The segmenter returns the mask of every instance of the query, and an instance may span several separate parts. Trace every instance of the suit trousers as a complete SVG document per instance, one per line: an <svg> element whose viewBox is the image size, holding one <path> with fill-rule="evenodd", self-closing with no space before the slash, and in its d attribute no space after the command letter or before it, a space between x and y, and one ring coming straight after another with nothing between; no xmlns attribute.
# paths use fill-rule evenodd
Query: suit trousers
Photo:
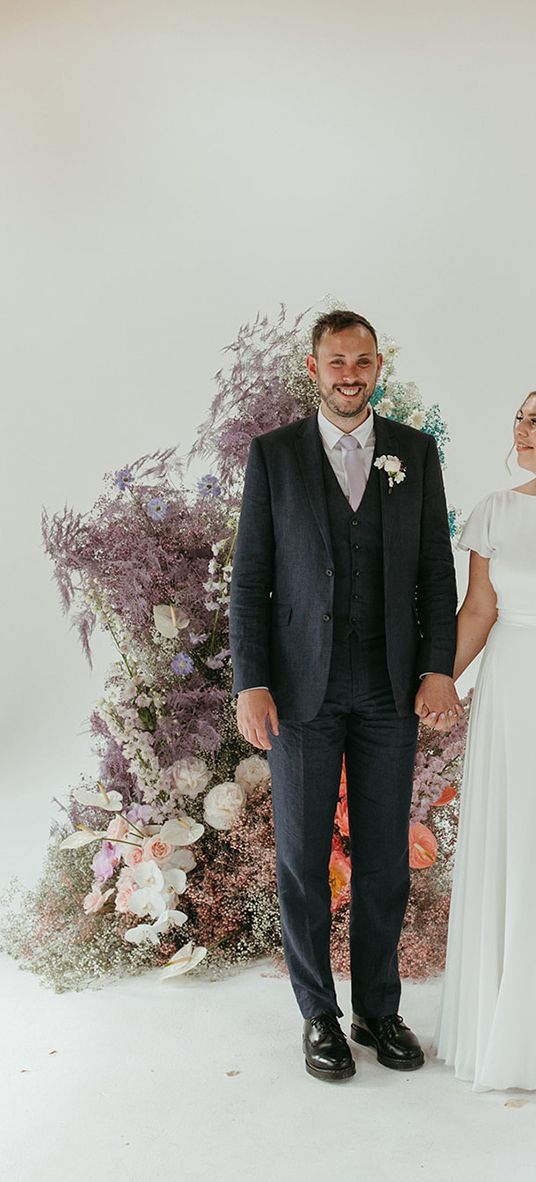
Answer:
<svg viewBox="0 0 536 1182"><path fill-rule="evenodd" d="M280 719L280 736L271 736L272 748L268 755L271 772L278 890L285 957L296 998L304 1019L325 1011L340 1016L330 962L331 896L329 882L329 865L343 754L346 760L352 871L351 884L350 941L352 1003L354 1012L369 1019L398 1012L400 994L397 949L409 892L408 828L418 725L417 715L397 715L388 672L384 639L362 644L354 632L348 638L334 640L327 690L321 708L313 721L303 723Z"/></svg>

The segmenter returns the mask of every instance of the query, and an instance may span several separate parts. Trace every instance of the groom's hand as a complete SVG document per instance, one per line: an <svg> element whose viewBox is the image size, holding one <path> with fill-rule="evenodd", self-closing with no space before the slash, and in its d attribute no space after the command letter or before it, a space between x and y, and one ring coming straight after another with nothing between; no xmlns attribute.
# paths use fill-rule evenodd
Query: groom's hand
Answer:
<svg viewBox="0 0 536 1182"><path fill-rule="evenodd" d="M268 689L257 688L240 692L238 696L237 707L237 726L243 737L252 745L262 750L271 750L272 748L266 725L268 720L273 734L277 736L279 732L278 715L275 703Z"/></svg>
<svg viewBox="0 0 536 1182"><path fill-rule="evenodd" d="M463 715L463 708L461 704L452 678L445 675L430 673L423 677L415 701L415 710L424 725L433 730L442 731L448 731Z"/></svg>

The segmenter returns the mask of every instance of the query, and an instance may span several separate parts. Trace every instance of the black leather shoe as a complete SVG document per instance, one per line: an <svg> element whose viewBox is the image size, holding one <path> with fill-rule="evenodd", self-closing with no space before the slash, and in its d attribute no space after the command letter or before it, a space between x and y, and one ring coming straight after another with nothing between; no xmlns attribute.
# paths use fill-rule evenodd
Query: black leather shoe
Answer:
<svg viewBox="0 0 536 1182"><path fill-rule="evenodd" d="M376 1048L378 1061L384 1066L403 1071L414 1070L424 1065L424 1055L416 1037L398 1014L383 1017L367 1019L354 1015L351 1030L351 1039L362 1045Z"/></svg>
<svg viewBox="0 0 536 1182"><path fill-rule="evenodd" d="M305 1056L305 1065L307 1072L316 1078L328 1081L339 1081L355 1075L355 1065L348 1044L335 1015L326 1013L322 1013L312 1018L304 1020L303 1049Z"/></svg>

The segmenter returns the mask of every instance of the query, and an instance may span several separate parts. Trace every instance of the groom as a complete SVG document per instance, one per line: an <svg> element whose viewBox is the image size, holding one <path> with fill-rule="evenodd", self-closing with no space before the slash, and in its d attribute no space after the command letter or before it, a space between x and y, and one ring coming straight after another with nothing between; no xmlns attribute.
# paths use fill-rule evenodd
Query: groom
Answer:
<svg viewBox="0 0 536 1182"><path fill-rule="evenodd" d="M307 368L321 398L318 413L253 439L248 461L232 579L230 636L239 732L253 745L267 751L271 770L278 888L285 955L295 994L304 1019L303 1045L306 1070L321 1080L340 1080L355 1074L354 1060L337 1019L340 1014L330 964L330 908L329 863L343 756L346 760L352 869L350 935L353 1016L351 1040L374 1048L382 1065L401 1070L415 1069L425 1061L419 1043L398 1014L400 995L397 948L409 891L408 826L419 715L434 727L462 713L452 679L455 644L456 588L444 490L436 446L432 436L377 415L368 404L382 370L376 332L367 319L350 311L334 311L316 320ZM400 461L398 482L374 461L387 457Z"/></svg>

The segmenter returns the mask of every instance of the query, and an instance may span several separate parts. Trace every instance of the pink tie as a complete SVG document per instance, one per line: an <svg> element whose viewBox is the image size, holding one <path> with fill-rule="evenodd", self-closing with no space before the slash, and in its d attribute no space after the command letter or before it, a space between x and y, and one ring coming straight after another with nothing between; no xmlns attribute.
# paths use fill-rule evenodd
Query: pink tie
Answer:
<svg viewBox="0 0 536 1182"><path fill-rule="evenodd" d="M363 447L353 435L341 435L340 444L344 451L344 457L345 469L348 481L349 499L352 509L356 510L359 506L367 483L364 462Z"/></svg>

